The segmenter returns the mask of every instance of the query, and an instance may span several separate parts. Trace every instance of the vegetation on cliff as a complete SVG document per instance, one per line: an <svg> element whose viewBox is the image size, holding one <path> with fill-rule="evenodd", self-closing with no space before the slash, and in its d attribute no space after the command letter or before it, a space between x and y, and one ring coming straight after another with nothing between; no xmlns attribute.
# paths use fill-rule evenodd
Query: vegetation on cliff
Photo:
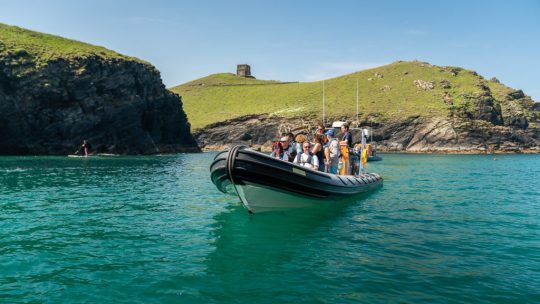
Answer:
<svg viewBox="0 0 540 304"><path fill-rule="evenodd" d="M536 112L532 110L534 102L522 92L505 86L495 79L487 80L473 71L457 67L443 67L417 61L407 62L399 61L391 64L330 79L325 80L325 108L326 116L332 119L340 118L355 119L356 111L356 89L358 85L360 120L379 122L402 120L409 117L445 117L454 115L465 118L484 120L496 125L502 124L522 126L537 121ZM215 74L171 88L172 91L182 96L185 110L194 129L201 128L209 124L251 114L267 114L288 117L320 118L322 111L323 81L286 83L238 77L232 74Z"/></svg>
<svg viewBox="0 0 540 304"><path fill-rule="evenodd" d="M58 36L42 33L0 23L0 58L20 58L31 57L34 64L38 65L42 65L52 60L61 59L65 60L85 58L95 56L105 59L123 59L141 62L142 63L149 64L137 58L123 55L103 47L97 46ZM28 56L20 56L22 55L30 55Z"/></svg>

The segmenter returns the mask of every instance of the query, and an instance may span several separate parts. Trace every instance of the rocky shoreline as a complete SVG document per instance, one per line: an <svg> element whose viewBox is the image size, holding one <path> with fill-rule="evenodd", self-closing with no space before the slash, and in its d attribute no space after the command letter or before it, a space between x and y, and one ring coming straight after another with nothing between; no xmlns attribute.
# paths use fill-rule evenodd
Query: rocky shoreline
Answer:
<svg viewBox="0 0 540 304"><path fill-rule="evenodd" d="M415 153L477 154L494 153L540 153L540 128L523 128L512 126L495 125L483 120L468 120L455 117L414 117L398 121L379 123L374 123L367 121L360 122L360 127L372 126L373 132L373 141L377 143L378 152ZM194 136L203 151L217 151L224 150L235 144L241 144L249 146L255 149L267 152L271 146L271 141L277 139L280 133L289 129L294 133L316 127L317 119L286 118L266 115L249 115L209 125L194 132ZM359 131L352 129L354 139L360 137Z"/></svg>

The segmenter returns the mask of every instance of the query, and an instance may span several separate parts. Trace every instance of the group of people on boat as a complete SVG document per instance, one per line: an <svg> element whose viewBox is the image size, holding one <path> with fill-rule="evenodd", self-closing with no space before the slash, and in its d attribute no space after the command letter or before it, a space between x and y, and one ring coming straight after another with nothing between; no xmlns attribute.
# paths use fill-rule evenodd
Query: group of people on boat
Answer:
<svg viewBox="0 0 540 304"><path fill-rule="evenodd" d="M353 142L352 135L349 130L349 124L344 124L341 128L342 136L340 141L336 136L334 129L326 130L322 124L317 127L317 129L311 141L303 134L299 134L295 136L290 132L284 135L280 140L273 143L271 156L286 161L298 164L307 168L335 174L347 174L342 168L342 151L341 147L346 147L345 151L353 147Z"/></svg>

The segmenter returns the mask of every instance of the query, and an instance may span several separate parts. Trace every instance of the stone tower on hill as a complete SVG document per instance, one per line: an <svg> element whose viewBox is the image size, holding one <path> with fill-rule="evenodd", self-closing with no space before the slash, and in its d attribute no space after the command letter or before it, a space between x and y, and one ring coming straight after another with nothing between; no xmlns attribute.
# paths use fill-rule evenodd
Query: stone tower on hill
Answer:
<svg viewBox="0 0 540 304"><path fill-rule="evenodd" d="M256 78L255 77L251 75L251 73L250 66L247 64L238 64L237 67L237 73L236 75L240 77L252 78Z"/></svg>

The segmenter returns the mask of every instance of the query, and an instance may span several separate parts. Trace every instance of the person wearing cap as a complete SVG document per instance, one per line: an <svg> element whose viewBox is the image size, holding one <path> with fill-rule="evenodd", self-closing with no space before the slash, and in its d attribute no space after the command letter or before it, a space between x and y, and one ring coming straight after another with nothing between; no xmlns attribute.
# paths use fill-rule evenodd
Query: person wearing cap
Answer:
<svg viewBox="0 0 540 304"><path fill-rule="evenodd" d="M334 136L335 133L334 130L329 130L325 133L328 141L328 145L326 146L325 153L325 161L327 168L327 172L337 174L338 166L339 159L340 145L338 141Z"/></svg>
<svg viewBox="0 0 540 304"><path fill-rule="evenodd" d="M288 161L292 161L292 156L291 158L289 143L289 139L288 135L287 135L280 137L280 142L283 148L283 152L286 157L287 162Z"/></svg>

